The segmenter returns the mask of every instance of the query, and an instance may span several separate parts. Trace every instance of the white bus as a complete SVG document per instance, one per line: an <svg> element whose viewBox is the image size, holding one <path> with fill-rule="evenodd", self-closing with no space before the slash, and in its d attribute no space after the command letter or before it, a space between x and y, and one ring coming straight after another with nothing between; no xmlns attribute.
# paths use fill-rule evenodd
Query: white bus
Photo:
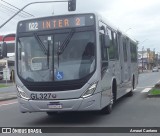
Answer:
<svg viewBox="0 0 160 136"><path fill-rule="evenodd" d="M21 21L18 23L16 37L16 57L15 74L18 98L20 106L20 110L22 113L31 112L46 112L50 115L60 112L71 111L101 111L104 113L110 113L112 109L112 105L121 97L127 94L132 97L133 89L137 86L138 80L137 45L137 42L121 32L121 31L111 26L100 16L94 13L86 13L84 14L73 14L58 16L52 16Z"/></svg>

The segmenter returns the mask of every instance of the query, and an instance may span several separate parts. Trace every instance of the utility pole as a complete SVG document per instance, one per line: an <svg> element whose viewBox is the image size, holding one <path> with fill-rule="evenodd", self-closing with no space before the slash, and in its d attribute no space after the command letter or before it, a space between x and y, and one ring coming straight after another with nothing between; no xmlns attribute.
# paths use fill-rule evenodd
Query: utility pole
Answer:
<svg viewBox="0 0 160 136"><path fill-rule="evenodd" d="M151 63L151 55L150 48L148 48L147 51L147 59L148 67L147 67L149 71L151 69L151 65L150 67Z"/></svg>
<svg viewBox="0 0 160 136"><path fill-rule="evenodd" d="M155 59L156 61L155 56L155 47L153 50L153 68L155 65Z"/></svg>
<svg viewBox="0 0 160 136"><path fill-rule="evenodd" d="M144 51L144 46L142 46L142 71L143 73L144 63L144 59L143 61L144 57L143 59ZM147 41L149 39L146 39L142 41L141 44Z"/></svg>
<svg viewBox="0 0 160 136"><path fill-rule="evenodd" d="M143 71L143 66L144 68L143 61L143 55L144 51L143 53L144 49L144 45L142 48L142 73Z"/></svg>

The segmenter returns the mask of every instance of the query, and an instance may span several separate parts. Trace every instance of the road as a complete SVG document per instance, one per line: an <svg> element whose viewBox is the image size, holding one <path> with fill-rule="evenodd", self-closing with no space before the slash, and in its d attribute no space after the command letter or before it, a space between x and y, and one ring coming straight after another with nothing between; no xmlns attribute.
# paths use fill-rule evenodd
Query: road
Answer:
<svg viewBox="0 0 160 136"><path fill-rule="evenodd" d="M111 127L159 127L160 125L160 117L159 119L160 111L159 105L160 103L160 98L147 98L147 93L142 91L145 89L149 87L151 87L157 82L160 80L160 72L156 73L150 73L140 74L139 77L139 83L137 87L134 91L134 95L131 97L124 97L119 100L118 101L114 107L112 113L109 115L102 115L96 112L67 113L63 113L52 117L50 117L45 113L27 113L23 114L19 112L17 100L13 100L0 102L0 127L8 126L11 127L43 127L41 126L48 127L67 127L71 126L76 127Z"/></svg>

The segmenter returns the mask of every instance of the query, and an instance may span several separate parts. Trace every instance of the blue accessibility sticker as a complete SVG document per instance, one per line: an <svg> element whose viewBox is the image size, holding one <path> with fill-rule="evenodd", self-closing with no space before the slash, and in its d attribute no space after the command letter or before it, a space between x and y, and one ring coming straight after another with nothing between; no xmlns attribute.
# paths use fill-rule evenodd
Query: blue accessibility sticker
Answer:
<svg viewBox="0 0 160 136"><path fill-rule="evenodd" d="M63 72L57 71L56 74L56 79L58 80L62 80L64 76Z"/></svg>

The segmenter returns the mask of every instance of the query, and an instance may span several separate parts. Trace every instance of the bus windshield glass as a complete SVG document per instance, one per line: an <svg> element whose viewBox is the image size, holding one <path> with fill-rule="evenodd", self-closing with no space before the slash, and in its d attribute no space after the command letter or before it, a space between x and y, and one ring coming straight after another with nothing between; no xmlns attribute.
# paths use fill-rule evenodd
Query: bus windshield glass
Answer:
<svg viewBox="0 0 160 136"><path fill-rule="evenodd" d="M75 31L70 34L70 32L62 33L39 35L38 34L24 37L19 37L17 41L18 43L18 49L17 47L18 53L18 73L21 78L30 82L52 82L57 81L55 82L63 81L76 80L81 79L87 76L92 73L95 69L95 36L93 31Z"/></svg>

